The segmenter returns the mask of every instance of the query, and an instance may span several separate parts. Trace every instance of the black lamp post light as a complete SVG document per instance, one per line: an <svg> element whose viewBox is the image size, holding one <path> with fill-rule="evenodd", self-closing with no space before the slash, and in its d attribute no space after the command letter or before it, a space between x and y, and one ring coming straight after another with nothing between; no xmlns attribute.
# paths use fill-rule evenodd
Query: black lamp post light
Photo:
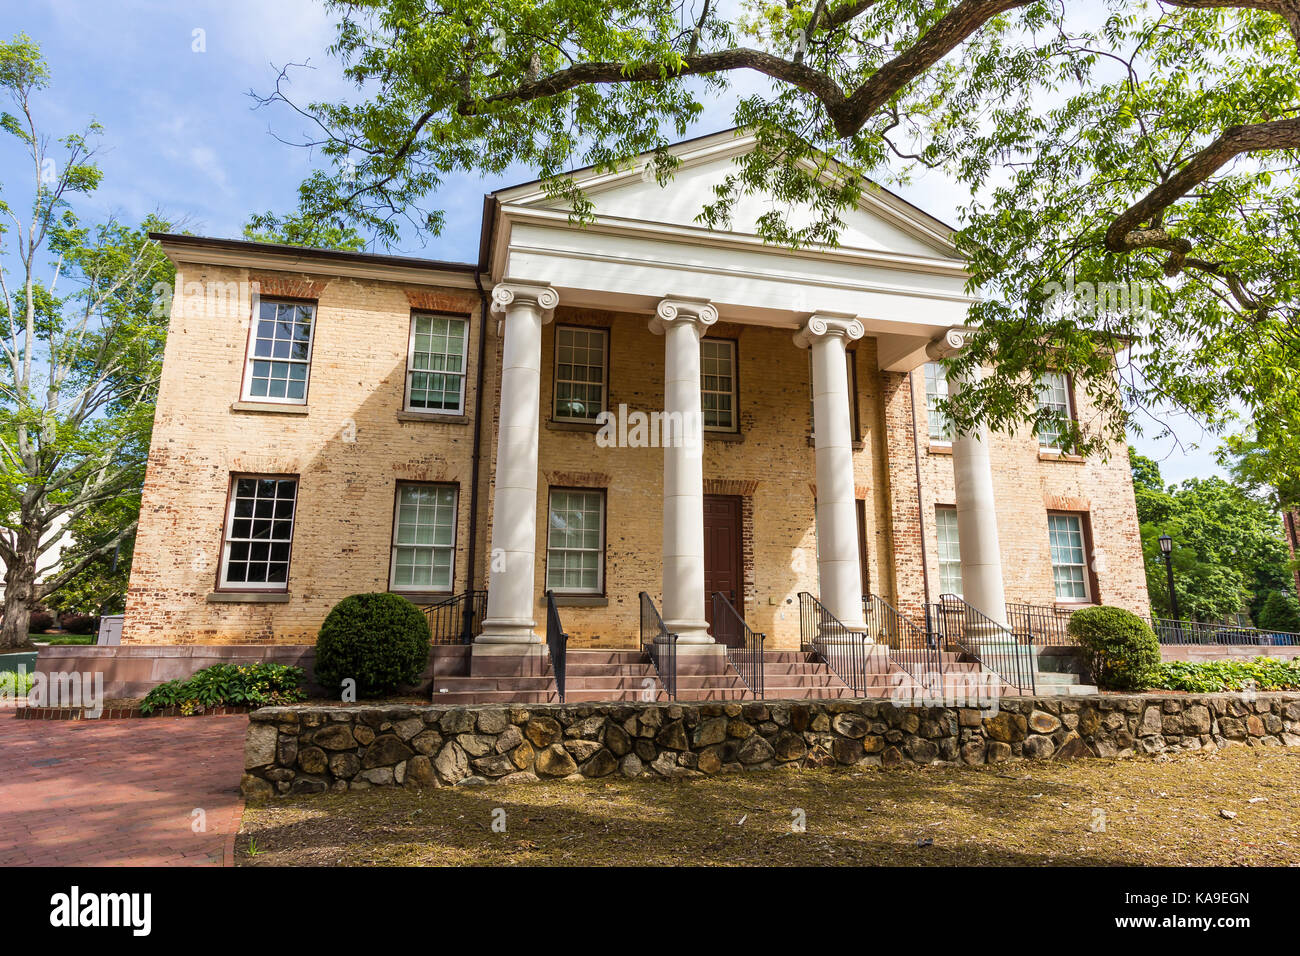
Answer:
<svg viewBox="0 0 1300 956"><path fill-rule="evenodd" d="M1159 537L1158 542L1166 564L1171 613L1176 623L1180 626L1181 620L1179 612L1172 565L1172 558L1173 538L1168 534L1164 534Z"/></svg>

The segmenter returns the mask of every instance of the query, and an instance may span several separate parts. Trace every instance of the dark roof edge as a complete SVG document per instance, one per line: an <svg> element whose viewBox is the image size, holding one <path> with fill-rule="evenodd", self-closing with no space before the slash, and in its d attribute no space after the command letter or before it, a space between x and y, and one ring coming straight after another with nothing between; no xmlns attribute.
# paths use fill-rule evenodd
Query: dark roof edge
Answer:
<svg viewBox="0 0 1300 956"><path fill-rule="evenodd" d="M480 271L480 265L475 263L441 261L385 254L356 252L244 240L226 239L177 234L150 232L149 237L157 242L198 249L204 248L240 252L253 252L335 262L422 269L473 274Z"/></svg>

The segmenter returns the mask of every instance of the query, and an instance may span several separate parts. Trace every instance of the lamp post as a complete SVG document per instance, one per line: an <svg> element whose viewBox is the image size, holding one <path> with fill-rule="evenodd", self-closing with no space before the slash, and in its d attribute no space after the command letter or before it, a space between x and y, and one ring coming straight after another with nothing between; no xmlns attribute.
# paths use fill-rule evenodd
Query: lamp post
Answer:
<svg viewBox="0 0 1300 956"><path fill-rule="evenodd" d="M1172 556L1173 538L1167 534L1163 534L1158 539L1160 548L1165 560L1167 571L1167 577L1171 611L1176 623L1177 629L1181 635L1181 620L1179 612L1172 565Z"/></svg>

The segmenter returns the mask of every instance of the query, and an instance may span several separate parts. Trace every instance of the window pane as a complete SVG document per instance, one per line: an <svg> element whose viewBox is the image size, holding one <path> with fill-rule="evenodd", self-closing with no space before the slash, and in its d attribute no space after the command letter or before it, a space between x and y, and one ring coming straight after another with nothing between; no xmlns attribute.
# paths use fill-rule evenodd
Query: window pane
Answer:
<svg viewBox="0 0 1300 956"><path fill-rule="evenodd" d="M305 401L315 306L261 300L249 359L247 397L278 399L300 403Z"/></svg>
<svg viewBox="0 0 1300 956"><path fill-rule="evenodd" d="M1046 373L1039 381L1039 410L1049 412L1056 419L1039 424L1038 433L1041 447L1059 451L1066 425L1071 419L1071 413L1068 376L1060 372Z"/></svg>
<svg viewBox="0 0 1300 956"><path fill-rule="evenodd" d="M1088 599L1087 580L1087 561L1083 535L1082 520L1079 515L1048 515L1049 548L1056 599L1065 600L1084 600Z"/></svg>
<svg viewBox="0 0 1300 956"><path fill-rule="evenodd" d="M707 429L734 430L737 426L734 410L735 380L735 343L730 341L703 339L701 343L701 401L703 424Z"/></svg>
<svg viewBox="0 0 1300 956"><path fill-rule="evenodd" d="M225 547L225 564L223 579L228 584L274 585L287 583L297 483L296 479L253 478L238 478L234 483Z"/></svg>
<svg viewBox="0 0 1300 956"><path fill-rule="evenodd" d="M594 420L604 408L605 386L605 352L606 334L604 330L557 327L555 343L556 353L554 416L561 419Z"/></svg>
<svg viewBox="0 0 1300 956"><path fill-rule="evenodd" d="M962 569L960 555L956 508L940 506L936 508L936 522L941 594L962 595Z"/></svg>
<svg viewBox="0 0 1300 956"><path fill-rule="evenodd" d="M949 392L945 369L939 363L926 363L925 368L925 384L929 437L931 441L942 442L951 442L953 437L951 422L939 406L942 401L948 397Z"/></svg>
<svg viewBox="0 0 1300 956"><path fill-rule="evenodd" d="M603 551L601 530L603 518L604 495L597 491L553 491L550 497L546 583L548 588L573 592L600 592Z"/></svg>
<svg viewBox="0 0 1300 956"><path fill-rule="evenodd" d="M448 316L417 315L412 322L412 349L408 383L408 408L416 410L431 410L458 413L462 411L465 374L464 356L468 324L467 320Z"/></svg>
<svg viewBox="0 0 1300 956"><path fill-rule="evenodd" d="M390 586L397 589L451 590L457 493L454 487L417 484L400 484L397 493L397 510Z"/></svg>

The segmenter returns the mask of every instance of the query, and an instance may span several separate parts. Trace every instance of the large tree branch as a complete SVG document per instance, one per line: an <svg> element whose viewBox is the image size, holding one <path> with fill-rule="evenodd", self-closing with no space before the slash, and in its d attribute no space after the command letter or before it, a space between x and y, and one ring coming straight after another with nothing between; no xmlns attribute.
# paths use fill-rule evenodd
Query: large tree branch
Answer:
<svg viewBox="0 0 1300 956"><path fill-rule="evenodd" d="M1300 0L1162 0L1171 5L1183 8L1229 8L1261 10L1279 15L1285 20L1296 42L1300 45Z"/></svg>

